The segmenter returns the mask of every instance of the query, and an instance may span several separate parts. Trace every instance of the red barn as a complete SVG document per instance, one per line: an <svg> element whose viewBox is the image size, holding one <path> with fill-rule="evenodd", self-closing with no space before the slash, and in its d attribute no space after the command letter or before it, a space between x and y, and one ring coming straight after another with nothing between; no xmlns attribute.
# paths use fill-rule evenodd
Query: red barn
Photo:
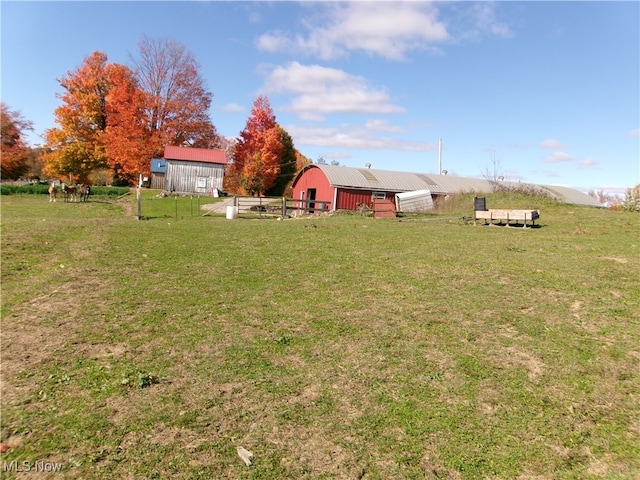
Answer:
<svg viewBox="0 0 640 480"><path fill-rule="evenodd" d="M430 192L434 203L449 195L467 192L487 193L495 190L496 182L485 179L432 174L427 174L325 165L312 164L305 167L298 173L292 184L293 198L301 200L299 213L307 212L311 213L324 210L356 210L362 204L374 210L374 203L385 204L384 210L388 211L389 204L396 204L395 194L425 190ZM530 185L539 190L562 202L584 205L602 206L597 200L577 190L560 186ZM518 182L500 181L506 187L521 188L522 184Z"/></svg>
<svg viewBox="0 0 640 480"><path fill-rule="evenodd" d="M389 205L395 205L395 194L401 192L428 189L430 185L435 185L427 176L412 173L375 170L365 168L361 169L327 165L308 165L298 173L293 182L293 198L303 200L301 207L313 213L324 206L332 210L357 210L361 205L373 209L375 203Z"/></svg>

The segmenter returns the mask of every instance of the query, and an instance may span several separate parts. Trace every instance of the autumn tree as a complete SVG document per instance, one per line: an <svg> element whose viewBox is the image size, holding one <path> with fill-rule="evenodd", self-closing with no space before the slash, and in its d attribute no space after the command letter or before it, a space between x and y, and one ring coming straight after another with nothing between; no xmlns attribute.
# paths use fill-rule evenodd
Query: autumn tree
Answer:
<svg viewBox="0 0 640 480"><path fill-rule="evenodd" d="M102 136L107 124L106 97L110 86L106 72L107 60L106 54L97 51L84 60L83 64L73 72L69 72L58 82L66 91L58 96L64 102L54 112L58 128L48 129L45 134L47 144L50 150L44 157L47 172L52 175L63 176L74 176L81 180L85 179L93 169L107 166Z"/></svg>
<svg viewBox="0 0 640 480"><path fill-rule="evenodd" d="M107 124L102 136L107 163L114 173L116 177L129 183L135 183L140 174L150 174L150 160L154 153L154 148L150 141L150 133L145 112L145 96L143 91L139 88L132 70L125 66L117 64L107 65L107 77L109 81L110 87L105 99L105 104L107 116Z"/></svg>
<svg viewBox="0 0 640 480"><path fill-rule="evenodd" d="M63 103L55 112L57 127L46 131L46 139L49 152L44 156L47 171L53 175L85 181L92 172L109 170L120 180L131 183L141 174L149 173L152 156L162 156L165 145L190 145L195 147L210 148L219 146L219 137L208 115L212 94L205 89L204 83L198 72L198 64L182 45L172 41L154 40L144 37L140 43L140 61L135 63L135 69L117 64L108 64L105 53L95 52L84 60L82 65L59 81L65 91L59 96Z"/></svg>
<svg viewBox="0 0 640 480"><path fill-rule="evenodd" d="M145 95L146 116L150 133L150 142L154 149L154 155L162 155L165 145L186 145L202 148L217 148L219 144L218 134L209 116L212 94L206 90L205 84L199 73L199 64L183 45L173 40L155 39L143 36L139 43L139 59L133 61L138 83Z"/></svg>
<svg viewBox="0 0 640 480"><path fill-rule="evenodd" d="M0 160L0 177L3 179L17 179L25 175L29 169L29 161L30 149L25 140L25 134L27 130L33 130L33 123L23 118L20 112L12 110L6 105L0 102L1 153Z"/></svg>
<svg viewBox="0 0 640 480"><path fill-rule="evenodd" d="M252 195L262 195L266 193L273 195L281 195L293 175L296 162L296 156L291 137L277 122L267 97L259 96L255 101L250 115L237 143L231 164L228 169L229 179L225 185L230 186L237 184L241 193Z"/></svg>
<svg viewBox="0 0 640 480"><path fill-rule="evenodd" d="M296 150L292 139L286 130L285 130L276 123L282 147L279 162L279 171L272 186L265 191L266 196L279 196L283 195L287 187L292 180L297 170L297 161Z"/></svg>

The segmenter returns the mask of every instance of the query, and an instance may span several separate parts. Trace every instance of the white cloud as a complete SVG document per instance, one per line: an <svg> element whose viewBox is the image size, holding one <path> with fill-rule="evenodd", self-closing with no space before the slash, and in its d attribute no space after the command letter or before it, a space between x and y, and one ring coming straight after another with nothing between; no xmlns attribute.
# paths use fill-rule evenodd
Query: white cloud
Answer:
<svg viewBox="0 0 640 480"><path fill-rule="evenodd" d="M578 162L578 165L585 167L592 167L598 165L598 161L596 159L592 158L587 158Z"/></svg>
<svg viewBox="0 0 640 480"><path fill-rule="evenodd" d="M317 146L335 148L346 148L372 150L394 150L420 152L436 150L438 146L424 142L412 142L399 139L374 136L365 128L351 125L344 125L340 127L319 127L293 126L287 127L287 131L296 139L296 145Z"/></svg>
<svg viewBox="0 0 640 480"><path fill-rule="evenodd" d="M397 126L391 125L388 121L381 119L371 119L366 121L365 126L366 129L373 131L381 132L400 133L402 132L402 128Z"/></svg>
<svg viewBox="0 0 640 480"><path fill-rule="evenodd" d="M340 113L358 113L379 114L404 113L405 109L393 104L386 91L372 88L363 77L351 75L341 70L317 65L302 65L297 62L293 62L286 66L278 66L268 73L265 80L264 89L267 93L275 93L294 94L295 96L286 109L294 113L302 119L312 121L322 121L325 114Z"/></svg>
<svg viewBox="0 0 640 480"><path fill-rule="evenodd" d="M513 33L506 24L497 20L496 13L496 4L489 2L474 3L470 10L475 20L476 28L481 32L503 38L509 38L513 37Z"/></svg>
<svg viewBox="0 0 640 480"><path fill-rule="evenodd" d="M431 3L417 2L350 2L343 4L334 3L326 5L322 21L307 22L308 33L306 37L299 35L291 36L281 31L275 31L263 34L256 42L258 49L273 53L278 52L299 53L316 56L326 60L344 57L351 51L360 51L394 60L403 60L407 52L420 49L429 50L438 44L450 40L445 24L438 20L438 10ZM317 26L322 22L324 26Z"/></svg>
<svg viewBox="0 0 640 480"><path fill-rule="evenodd" d="M540 145L543 148L558 150L559 149L564 149L568 148L565 145L558 141L553 139L548 139L541 142Z"/></svg>
<svg viewBox="0 0 640 480"><path fill-rule="evenodd" d="M564 152L554 152L553 154L546 157L545 157L544 161L547 163L554 163L569 162L573 160L573 157L572 157L568 154Z"/></svg>
<svg viewBox="0 0 640 480"><path fill-rule="evenodd" d="M238 104L234 103L230 103L220 107L220 110L231 113L244 112L245 110L246 109L242 106Z"/></svg>

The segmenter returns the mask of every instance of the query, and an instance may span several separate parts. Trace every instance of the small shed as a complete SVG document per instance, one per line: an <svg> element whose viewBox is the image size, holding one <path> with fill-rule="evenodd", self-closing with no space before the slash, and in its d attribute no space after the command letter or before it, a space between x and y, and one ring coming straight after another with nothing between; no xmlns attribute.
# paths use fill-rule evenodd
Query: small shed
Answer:
<svg viewBox="0 0 640 480"><path fill-rule="evenodd" d="M223 150L206 149L189 147L167 146L164 153L164 159L166 163L166 169L164 185L164 191L186 194L213 195L216 191L221 192L223 187L224 171L227 162L226 155Z"/></svg>
<svg viewBox="0 0 640 480"><path fill-rule="evenodd" d="M153 158L151 161L151 179L150 188L157 189L164 189L166 173L166 160L162 158Z"/></svg>

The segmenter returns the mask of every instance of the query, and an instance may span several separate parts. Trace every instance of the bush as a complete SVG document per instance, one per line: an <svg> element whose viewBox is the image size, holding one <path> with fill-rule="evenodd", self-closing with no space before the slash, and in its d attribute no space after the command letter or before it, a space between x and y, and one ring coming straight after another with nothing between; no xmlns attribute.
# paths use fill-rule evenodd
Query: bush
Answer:
<svg viewBox="0 0 640 480"><path fill-rule="evenodd" d="M12 185L0 185L0 195L25 194L48 194L49 184L29 184L27 185L18 186ZM103 187L91 186L91 195L98 195L112 198L121 196L125 194L129 191L129 187Z"/></svg>
<svg viewBox="0 0 640 480"><path fill-rule="evenodd" d="M29 184L20 186L14 185L2 185L0 188L0 194L4 195L21 194L48 194L48 184L41 184Z"/></svg>
<svg viewBox="0 0 640 480"><path fill-rule="evenodd" d="M114 197L119 197L129 192L129 187L111 187L91 186L91 195L96 195L109 197L113 198Z"/></svg>

